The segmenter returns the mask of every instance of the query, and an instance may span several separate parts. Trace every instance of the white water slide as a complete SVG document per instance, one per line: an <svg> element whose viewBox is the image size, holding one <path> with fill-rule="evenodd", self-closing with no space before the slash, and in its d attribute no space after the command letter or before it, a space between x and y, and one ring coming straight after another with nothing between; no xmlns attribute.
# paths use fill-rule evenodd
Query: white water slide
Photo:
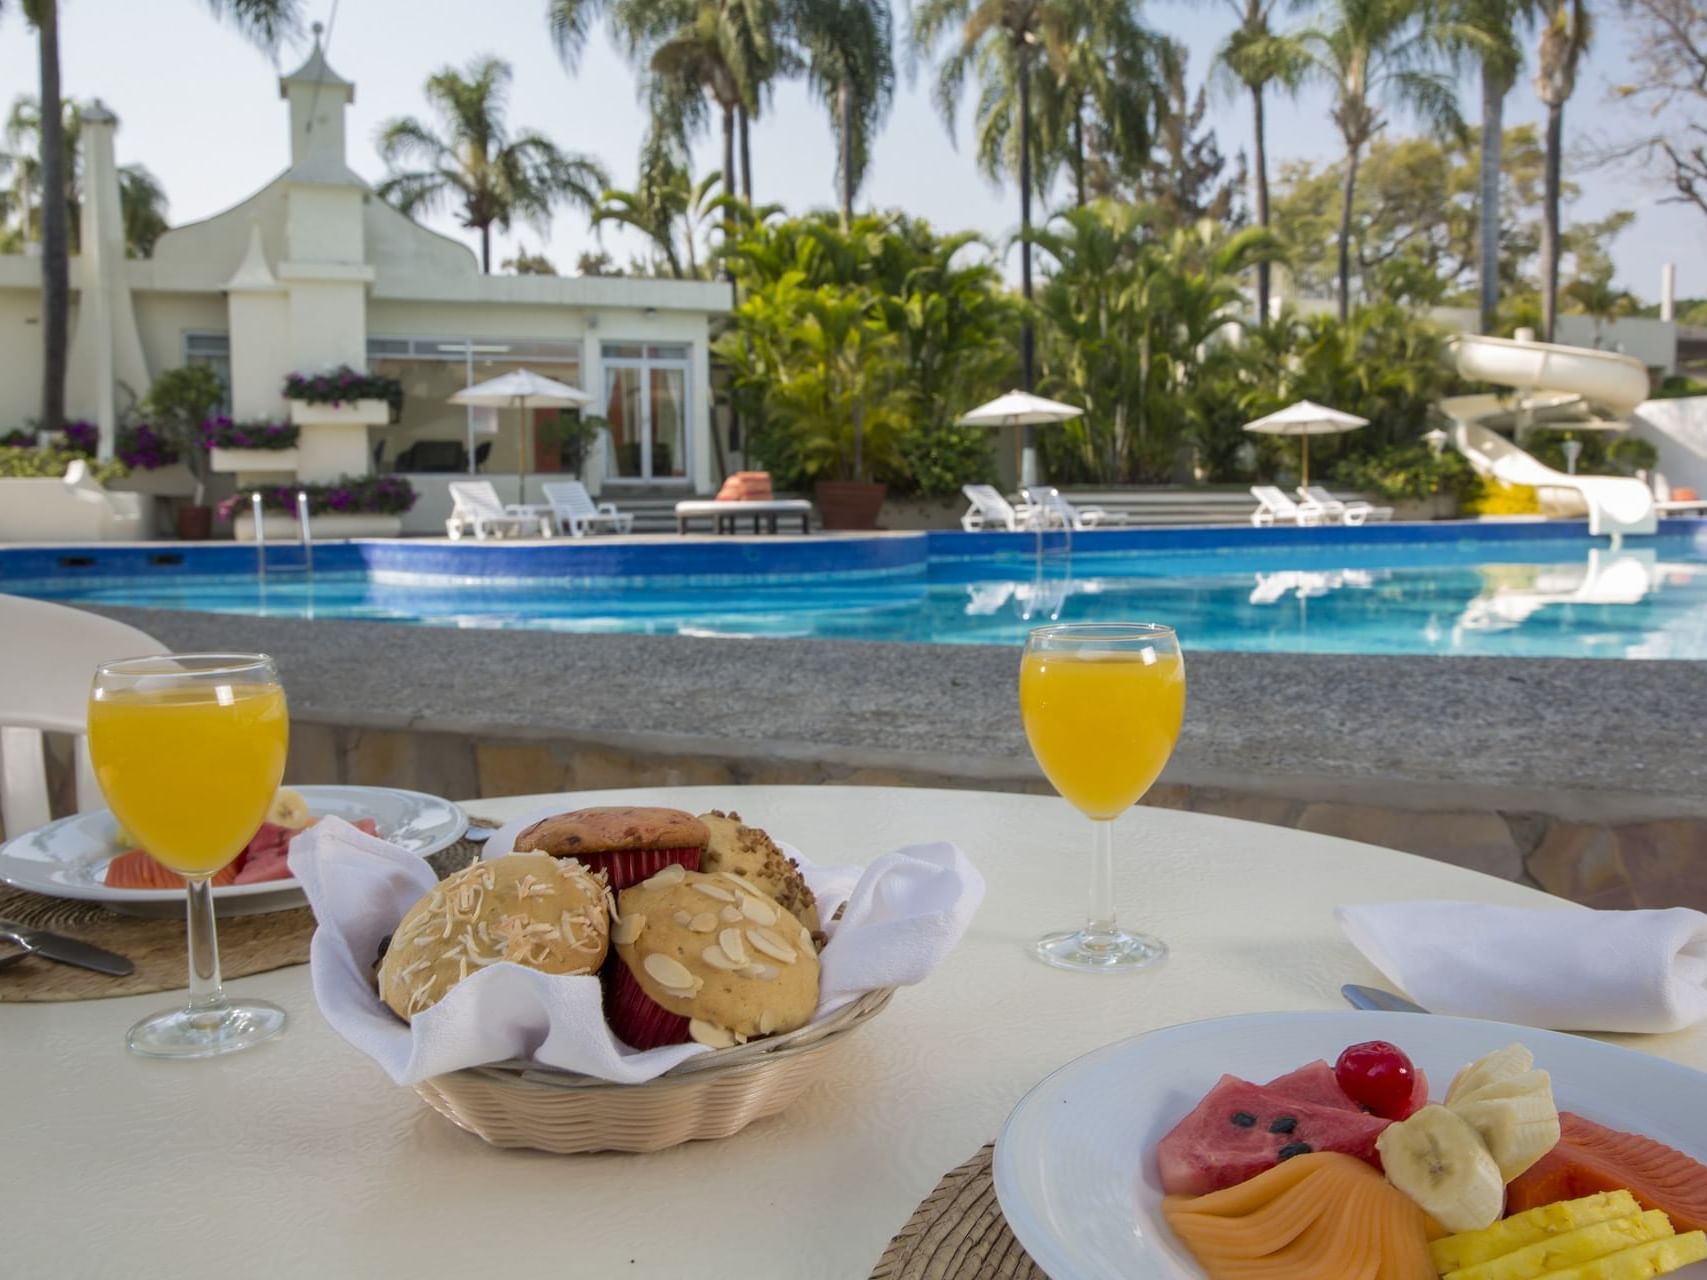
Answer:
<svg viewBox="0 0 1707 1280"><path fill-rule="evenodd" d="M1649 393L1648 371L1640 360L1612 352L1483 336L1461 335L1450 342L1459 373L1466 378L1518 389L1530 407L1558 407L1574 402L1591 402L1625 421ZM1624 477L1570 475L1551 468L1481 422L1486 418L1513 413L1511 400L1490 394L1447 398L1439 406L1453 423L1453 441L1477 472L1510 484L1577 492L1586 506L1591 534L1611 534L1616 541L1626 534L1653 534L1658 528L1653 494L1642 480Z"/></svg>

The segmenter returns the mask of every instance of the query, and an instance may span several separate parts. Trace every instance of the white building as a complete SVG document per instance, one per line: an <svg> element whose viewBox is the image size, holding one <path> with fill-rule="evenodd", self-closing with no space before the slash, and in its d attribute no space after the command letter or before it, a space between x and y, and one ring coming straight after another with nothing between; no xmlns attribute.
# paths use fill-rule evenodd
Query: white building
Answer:
<svg viewBox="0 0 1707 1280"><path fill-rule="evenodd" d="M281 386L289 372L317 372L343 364L401 378L406 399L398 421L341 432L304 431L296 466L306 481L385 470L410 474L423 498L411 526L429 528L443 516L445 480L476 465L513 501L519 448L530 474L562 469L554 411L539 411L524 427L515 411L499 412L496 435L490 417L445 403L457 389L524 365L588 391L612 430L587 470L593 488L643 486L702 491L715 487L708 343L710 320L729 308L730 290L722 283L652 279L483 275L470 248L416 224L384 203L345 163L345 110L356 89L329 67L318 44L306 62L279 82L289 113L289 165L274 181L220 214L164 233L148 260L125 258L110 112L98 109L84 115L84 201L80 256L71 261L72 309L67 416L98 421L108 450L121 412L146 392L155 373L190 362L214 366L226 380L233 417L281 420L288 414ZM0 431L23 423L38 411L41 370L39 258L0 255Z"/></svg>

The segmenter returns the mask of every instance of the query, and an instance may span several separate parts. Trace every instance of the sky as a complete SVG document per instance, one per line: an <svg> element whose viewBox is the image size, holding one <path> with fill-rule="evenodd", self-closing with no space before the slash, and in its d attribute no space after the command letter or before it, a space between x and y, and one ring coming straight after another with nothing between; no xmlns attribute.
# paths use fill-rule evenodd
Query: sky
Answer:
<svg viewBox="0 0 1707 1280"><path fill-rule="evenodd" d="M76 98L99 97L120 116L119 163L144 163L164 184L174 225L203 218L236 203L280 173L288 159L287 116L275 83L279 67L211 15L205 0L61 0L63 91ZM514 64L510 126L540 130L566 149L598 158L619 187L632 184L645 122L634 73L601 28L572 71L559 61L544 22L545 0L309 0L310 17L329 24L328 61L358 88L348 118L350 164L373 182L385 174L373 142L384 120L426 112L420 86L431 72L490 52ZM970 93L951 137L931 100L928 67L904 80L874 152L861 203L904 208L944 229L975 228L1004 244L1018 224L1017 192L991 184L975 169L970 132ZM1631 173L1576 173L1584 192L1565 220L1596 219L1617 208L1634 208L1638 220L1612 246L1619 283L1645 300L1657 299L1662 263L1677 263L1679 296L1707 296L1707 218L1687 206L1662 203L1658 183ZM781 86L752 134L755 199L799 210L834 203L834 145L824 108L799 82ZM1618 123L1609 85L1630 66L1618 17L1602 16L1598 45L1566 111L1567 137ZM1331 160L1340 149L1319 87L1270 107L1270 164L1292 158ZM1227 0L1145 0L1146 21L1185 43L1196 82L1233 21ZM524 227L501 239L494 266L520 245L545 254L566 274L580 252L601 247L584 214L565 208L546 234ZM0 101L36 91L35 38L13 6L0 22ZM1211 121L1227 156L1249 146L1248 98L1211 95ZM1543 113L1525 76L1507 104L1507 125L1539 121ZM621 264L640 246L627 232L606 228L602 245ZM715 131L695 149L699 172L719 166ZM427 221L473 246L477 239L444 213ZM299 64L308 49L306 39L279 55L284 71ZM1479 99L1468 80L1460 97L1470 110ZM905 0L898 0L897 27L905 26Z"/></svg>

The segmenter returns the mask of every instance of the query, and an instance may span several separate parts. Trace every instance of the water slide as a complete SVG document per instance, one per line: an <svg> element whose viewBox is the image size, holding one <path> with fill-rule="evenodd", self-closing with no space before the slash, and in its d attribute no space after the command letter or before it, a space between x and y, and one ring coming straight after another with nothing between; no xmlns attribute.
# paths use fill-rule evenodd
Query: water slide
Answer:
<svg viewBox="0 0 1707 1280"><path fill-rule="evenodd" d="M1526 392L1519 403L1532 408L1558 407L1577 402L1593 403L1626 421L1650 391L1647 368L1636 358L1605 351L1475 335L1460 335L1449 343L1461 376ZM1486 394L1448 398L1439 405L1453 424L1452 440L1478 473L1511 484L1578 493L1587 509L1591 534L1611 534L1616 541L1626 534L1652 534L1658 529L1654 498L1645 481L1624 477L1570 475L1551 468L1484 424L1483 419L1512 413L1511 399Z"/></svg>

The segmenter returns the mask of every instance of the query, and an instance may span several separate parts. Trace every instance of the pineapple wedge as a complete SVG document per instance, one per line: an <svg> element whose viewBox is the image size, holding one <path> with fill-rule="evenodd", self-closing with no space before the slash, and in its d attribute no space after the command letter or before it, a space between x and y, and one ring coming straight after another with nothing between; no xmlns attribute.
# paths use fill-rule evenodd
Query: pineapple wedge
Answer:
<svg viewBox="0 0 1707 1280"><path fill-rule="evenodd" d="M1533 1280L1549 1272L1578 1266L1622 1250L1673 1235L1673 1228L1664 1212L1655 1210L1637 1215L1600 1222L1529 1245L1488 1261L1447 1273L1446 1280Z"/></svg>
<svg viewBox="0 0 1707 1280"><path fill-rule="evenodd" d="M1431 1257L1438 1271L1444 1274L1494 1259L1526 1246L1603 1221L1639 1215L1641 1209L1629 1191L1621 1190L1543 1205L1476 1231L1462 1233L1437 1240L1430 1245Z"/></svg>
<svg viewBox="0 0 1707 1280"><path fill-rule="evenodd" d="M1543 1273L1537 1280L1642 1280L1663 1275L1707 1258L1707 1232L1694 1231L1635 1246L1572 1268Z"/></svg>

